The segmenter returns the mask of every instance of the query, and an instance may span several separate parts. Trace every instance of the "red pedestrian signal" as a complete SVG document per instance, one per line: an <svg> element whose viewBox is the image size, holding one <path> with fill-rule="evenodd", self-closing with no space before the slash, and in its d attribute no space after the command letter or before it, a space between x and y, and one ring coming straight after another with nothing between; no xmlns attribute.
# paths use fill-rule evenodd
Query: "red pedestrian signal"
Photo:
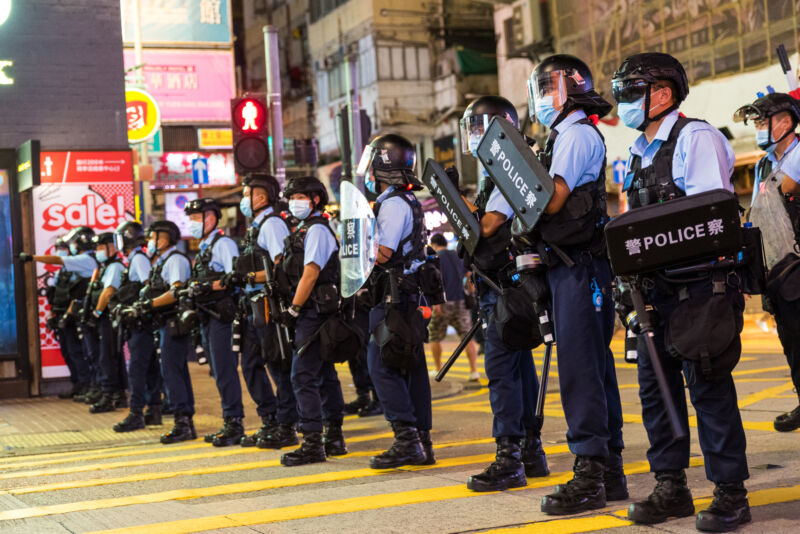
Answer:
<svg viewBox="0 0 800 534"><path fill-rule="evenodd" d="M242 98L231 99L231 112L233 136L233 150L235 169L238 174L242 175L253 172L269 172L268 119L268 109L266 97L262 95L246 95Z"/></svg>

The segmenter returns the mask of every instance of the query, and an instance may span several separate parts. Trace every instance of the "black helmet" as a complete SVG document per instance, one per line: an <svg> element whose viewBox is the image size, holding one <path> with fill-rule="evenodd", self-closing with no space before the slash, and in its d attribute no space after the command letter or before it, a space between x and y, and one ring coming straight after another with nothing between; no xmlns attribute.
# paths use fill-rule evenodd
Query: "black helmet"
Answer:
<svg viewBox="0 0 800 534"><path fill-rule="evenodd" d="M479 97L471 102L465 110L460 123L462 146L462 153L471 154L470 137L471 135L477 143L487 130L492 118L496 116L505 118L517 128L519 127L519 122L517 110L511 102L501 96L490 95Z"/></svg>
<svg viewBox="0 0 800 534"><path fill-rule="evenodd" d="M269 205L274 205L278 200L280 189L280 185L275 177L266 173L249 173L243 178L242 186L251 188L258 187L263 189L267 192Z"/></svg>
<svg viewBox="0 0 800 534"><path fill-rule="evenodd" d="M139 222L129 220L122 223L117 227L114 233L115 237L115 243L118 249L123 251L126 249L142 245L145 242L143 228Z"/></svg>
<svg viewBox="0 0 800 534"><path fill-rule="evenodd" d="M791 129L784 134L779 140L772 141L772 121L768 121L768 143L759 145L760 149L765 149L772 145L781 141L789 135L793 133L798 123L800 123L800 102L787 93L769 93L757 99L753 103L741 107L734 113L733 120L736 122L744 122L746 125L748 120L757 121L761 121L766 120L775 115L782 112L787 112L791 115L793 124Z"/></svg>
<svg viewBox="0 0 800 534"><path fill-rule="evenodd" d="M173 245L179 242L181 237L179 228L174 222L166 220L159 221L156 221L151 224L148 229L148 234L167 233L169 237L170 244Z"/></svg>
<svg viewBox="0 0 800 534"><path fill-rule="evenodd" d="M59 249L64 249L68 248L68 244L65 240L65 235L62 235L57 237L54 244L54 248Z"/></svg>
<svg viewBox="0 0 800 534"><path fill-rule="evenodd" d="M92 237L91 242L93 247L97 248L96 247L100 245L106 245L115 243L115 238L113 232L103 232Z"/></svg>
<svg viewBox="0 0 800 534"><path fill-rule="evenodd" d="M221 211L215 199L211 198L199 198L187 202L184 207L184 211L186 215L197 213L202 213L208 211L213 211L218 222L221 218Z"/></svg>
<svg viewBox="0 0 800 534"><path fill-rule="evenodd" d="M307 194L310 198L313 195L319 195L320 199L319 203L314 208L319 209L327 205L329 198L327 190L323 183L314 176L306 176L289 179L284 190L284 197L289 200L292 195L298 193Z"/></svg>
<svg viewBox="0 0 800 534"><path fill-rule="evenodd" d="M416 150L413 144L405 137L395 134L387 134L376 137L365 148L355 174L364 177L368 182L374 175L374 179L391 185L408 186L413 190L420 190L423 186L417 179L415 171L416 163Z"/></svg>
<svg viewBox="0 0 800 534"><path fill-rule="evenodd" d="M636 129L643 131L650 122L660 119L678 107L689 94L689 88L688 79L684 68L678 60L669 54L652 52L633 55L625 59L620 67L614 74L612 80L612 93L617 103L631 103L645 97L644 108L646 110L644 122ZM674 104L653 117L649 117L651 85L660 80L667 80L673 82L677 92L673 96Z"/></svg>
<svg viewBox="0 0 800 534"><path fill-rule="evenodd" d="M63 237L63 241L69 245L75 245L78 252L88 251L92 249L92 238L95 234L94 230L87 226L80 226L72 229Z"/></svg>
<svg viewBox="0 0 800 534"><path fill-rule="evenodd" d="M578 107L583 110L589 115L605 116L613 109L613 105L606 101L596 92L593 81L593 76L589 67L580 59L574 56L566 54L556 54L546 58L534 68L528 80L528 103L529 113L532 118L536 115L536 102L542 98L548 96L554 96L553 105L562 108L560 113L548 126L552 128L572 111ZM556 94L560 98L556 102Z"/></svg>

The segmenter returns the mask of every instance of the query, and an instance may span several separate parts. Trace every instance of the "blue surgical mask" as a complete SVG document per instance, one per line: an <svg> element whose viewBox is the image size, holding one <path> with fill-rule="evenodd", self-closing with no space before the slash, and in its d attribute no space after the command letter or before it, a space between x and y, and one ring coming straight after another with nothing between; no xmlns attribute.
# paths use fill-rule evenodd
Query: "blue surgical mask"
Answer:
<svg viewBox="0 0 800 534"><path fill-rule="evenodd" d="M73 254L73 256L78 254L78 250L76 245L74 243L70 243L72 244L69 244L69 251L72 256Z"/></svg>
<svg viewBox="0 0 800 534"><path fill-rule="evenodd" d="M108 256L105 250L100 250L95 253L95 257L96 259L99 263L103 263L107 261L108 260Z"/></svg>
<svg viewBox="0 0 800 534"><path fill-rule="evenodd" d="M149 240L147 244L147 254L151 257L155 256L155 255L157 251L156 244L155 240Z"/></svg>
<svg viewBox="0 0 800 534"><path fill-rule="evenodd" d="M480 142L482 138L482 135L470 135L468 139L468 143L469 149L471 153L476 159L478 158L477 153L477 149Z"/></svg>
<svg viewBox="0 0 800 534"><path fill-rule="evenodd" d="M69 252L65 250L61 249L55 251L55 255L61 257L67 257L69 254Z"/></svg>
<svg viewBox="0 0 800 534"><path fill-rule="evenodd" d="M560 112L553 105L553 96L548 96L535 100L535 109L536 119L542 124L549 127L553 124Z"/></svg>
<svg viewBox="0 0 800 534"><path fill-rule="evenodd" d="M373 179L369 179L365 180L365 189L369 192L373 194L378 194L377 191L377 184L375 180Z"/></svg>
<svg viewBox="0 0 800 534"><path fill-rule="evenodd" d="M769 131L767 128L762 130L756 130L756 142L759 148L766 151L766 152L771 153L776 149L777 143L776 143L770 139Z"/></svg>
<svg viewBox="0 0 800 534"><path fill-rule="evenodd" d="M306 200L289 200L289 210L293 216L294 216L298 219L303 220L307 218L311 214L311 210L310 201Z"/></svg>
<svg viewBox="0 0 800 534"><path fill-rule="evenodd" d="M250 197L243 197L240 202L240 210L245 217L252 217L253 213L250 201Z"/></svg>
<svg viewBox="0 0 800 534"><path fill-rule="evenodd" d="M204 225L202 221L196 221L192 220L194 221L190 221L189 228L190 235L196 239L201 239L203 236Z"/></svg>
<svg viewBox="0 0 800 534"><path fill-rule="evenodd" d="M626 102L618 103L618 116L626 126L633 129L637 129L642 125L645 120L644 101L646 97L642 97L634 102Z"/></svg>

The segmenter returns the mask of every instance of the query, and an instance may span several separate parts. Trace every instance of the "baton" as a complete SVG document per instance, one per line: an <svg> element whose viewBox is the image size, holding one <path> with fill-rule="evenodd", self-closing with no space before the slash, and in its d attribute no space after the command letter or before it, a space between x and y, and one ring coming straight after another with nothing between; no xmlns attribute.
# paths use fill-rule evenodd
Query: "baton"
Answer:
<svg viewBox="0 0 800 534"><path fill-rule="evenodd" d="M273 322L275 327L275 331L278 338L279 348L282 361L287 361L291 362L293 356L288 356L287 347L290 342L291 337L288 328L274 320L270 321L270 317L267 315L267 322ZM262 260L265 272L265 299L269 307L271 308L269 301L270 299L267 294L267 286L273 284L271 268L267 256L263 256ZM283 312L283 305L280 301L280 297L276 297L273 302L279 306L278 311Z"/></svg>
<svg viewBox="0 0 800 534"><path fill-rule="evenodd" d="M646 345L664 404L668 416L674 439L677 440L687 438L687 433L683 428L679 419L676 407L670 393L656 347L654 341L654 331L653 326L650 321L650 314L647 312L642 295L637 284L631 283L631 295L634 307L641 322L641 330L644 335Z"/></svg>
<svg viewBox="0 0 800 534"><path fill-rule="evenodd" d="M781 68L784 73L785 74L790 91L795 91L798 87L798 83L792 71L787 52L784 45L780 44L776 50L778 58L780 62Z"/></svg>
<svg viewBox="0 0 800 534"><path fill-rule="evenodd" d="M466 346L472 339L476 333L479 327L481 327L483 323L483 318L479 316L468 332L467 332L449 358L438 372L434 379L438 382L441 382L449 370L463 351Z"/></svg>
<svg viewBox="0 0 800 534"><path fill-rule="evenodd" d="M552 341L545 344L544 360L543 358L541 379L539 385L538 397L537 401L535 417L541 422L543 421L543 412L549 376L549 371L553 345Z"/></svg>

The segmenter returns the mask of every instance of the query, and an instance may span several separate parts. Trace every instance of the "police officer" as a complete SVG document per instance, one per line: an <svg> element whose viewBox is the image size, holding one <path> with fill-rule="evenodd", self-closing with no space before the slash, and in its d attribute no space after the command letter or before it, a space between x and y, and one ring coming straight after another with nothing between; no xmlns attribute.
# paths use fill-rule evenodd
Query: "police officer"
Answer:
<svg viewBox="0 0 800 534"><path fill-rule="evenodd" d="M88 380L88 387L83 395L77 395L73 397L73 401L93 404L100 400L102 394L99 387L96 337L88 333L84 327L78 323L80 309L91 279L98 265L94 257L94 252L91 240L95 232L87 226L80 226L72 229L63 237L63 241L69 249L69 256L51 255L42 256L20 253L18 257L22 262L35 261L50 265L58 265L63 266L63 271L75 274L69 292L70 301L65 312L61 319L65 328L77 333L83 356L83 360L86 364L84 371Z"/></svg>
<svg viewBox="0 0 800 534"><path fill-rule="evenodd" d="M242 436L241 445L275 449L298 444L296 425L298 418L297 406L291 379L291 360L284 361L278 347L274 323L267 325L267 318L264 313L264 287L266 280L265 264L274 274L274 267L283 257L284 240L289 236L289 228L278 209L280 187L276 179L269 174L255 173L247 176L243 182L243 196L240 202L240 210L244 216L252 219L242 244L242 251L233 271L229 271L222 280L222 285L229 287L244 287L242 307L246 310L246 316L241 319L243 323L242 346L242 372L262 421L262 427L251 436ZM274 394L265 369L265 360L276 386ZM275 320L280 310L269 310ZM287 356L291 358L292 347L286 346Z"/></svg>
<svg viewBox="0 0 800 534"><path fill-rule="evenodd" d="M662 522L671 516L684 517L694 513L694 506L684 471L689 465L688 417L682 371L696 412L700 445L705 461L706 476L716 484L713 503L697 515L696 528L706 531L729 531L751 519L744 481L749 476L745 452L746 444L734 383L729 371L710 381L690 363L667 356L664 339L665 327L677 305L687 297L699 304L721 293L726 297L739 328L730 347L737 362L741 352L740 332L742 327L743 298L733 276L724 281L709 277L705 280L683 284L658 284L644 296L647 303L654 305L660 318L655 330L655 341L671 395L686 430L686 438L674 440L650 359L641 336L638 348L638 372L643 419L650 443L648 459L658 484L647 500L631 504L627 516L638 523L649 524ZM626 126L643 132L630 149L624 186L631 209L715 189L732 189L731 179L735 158L733 150L721 132L703 121L681 117L677 109L689 92L687 76L682 65L672 56L661 53L644 53L627 57L614 75L611 85L620 118Z"/></svg>
<svg viewBox="0 0 800 534"><path fill-rule="evenodd" d="M108 310L109 303L120 286L122 273L124 267L118 256L113 232L105 232L92 237L92 243L95 248L95 258L100 265L94 281L90 285L84 305L87 309L83 313L87 325L97 337L98 358L102 396L99 401L90 407L90 413L102 413L128 406L125 390L127 379L124 356L118 349Z"/></svg>
<svg viewBox="0 0 800 534"><path fill-rule="evenodd" d="M374 334L390 313L406 314L427 303L421 296L416 272L425 259L427 238L421 205L413 192L423 189L415 174L416 153L414 145L401 135L387 134L374 139L364 152L358 168L368 191L378 195L374 207L378 248L377 264L369 282L375 305L369 313L370 332ZM391 424L394 434L394 442L388 450L370 459L370 467L378 469L435 463L430 435L432 423L431 390L422 341L425 337L424 323L420 323L423 330L419 332L392 332L393 339L387 343L396 347L404 344L407 354L396 355L405 361L390 361L385 352L371 337L367 350L368 369L387 421ZM415 347L402 342L408 336L421 339Z"/></svg>
<svg viewBox="0 0 800 534"><path fill-rule="evenodd" d="M529 79L529 109L539 122L552 131L540 157L555 182L555 191L534 233L540 255L547 267L547 280L552 298L561 398L568 428L567 441L571 452L576 455L573 479L542 499L542 512L555 515L576 513L604 507L607 500L625 500L628 496L622 461L622 414L613 356L610 345L615 323L614 306L611 294L612 277L602 228L607 221L605 180L606 152L603 137L588 116L603 117L613 107L594 91L592 73L586 64L574 56L559 54L546 58L535 67Z"/></svg>
<svg viewBox="0 0 800 534"><path fill-rule="evenodd" d="M156 258L142 295L133 308L135 316L145 318L152 317L159 334L159 347L162 375L171 407L174 412L174 427L160 438L161 443L166 444L196 439L196 433L193 422L194 398L187 361L191 341L189 336L178 329L177 312L177 291L188 282L191 275L191 263L185 255L177 250L177 245L180 240L180 231L176 224L170 221L155 221L149 226L148 254Z"/></svg>
<svg viewBox="0 0 800 534"><path fill-rule="evenodd" d="M162 380L159 361L155 348L155 342L152 323L146 319L132 320L119 316L123 307L131 306L138 298L145 282L149 279L151 268L151 261L146 252L144 231L141 224L135 221L125 221L119 225L115 231L115 241L118 248L123 252L127 264L121 275L120 288L116 295L118 306L115 319L128 333L128 344L130 359L128 372L130 393L130 410L127 417L112 427L115 432L126 432L145 428L145 425L162 425L161 401Z"/></svg>
<svg viewBox="0 0 800 534"><path fill-rule="evenodd" d="M540 439L541 423L535 416L535 405L539 387L531 350L514 350L503 342L498 331L494 310L499 296L498 292L477 276L478 303L485 322L485 372L489 382L490 403L494 417L492 431L497 447L495 461L482 472L469 478L467 487L475 491L495 491L527 485L527 477L542 477L550 473ZM481 234L472 262L497 285L502 287L512 284L508 269L514 265L515 251L512 246L510 229L514 211L489 178L485 169L481 169L479 193L475 203L475 213L480 222ZM462 151L476 157L477 146L493 117L500 117L519 127L517 111L509 101L499 96L483 96L470 103L461 119Z"/></svg>
<svg viewBox="0 0 800 534"><path fill-rule="evenodd" d="M798 148L798 137L795 131L800 120L800 102L786 93L770 93L739 109L734 116L735 122L752 120L756 128L756 141L759 148L766 151L766 155L756 164L755 180L749 218L763 233L766 265L770 270L787 255L795 252L797 236L796 229L800 227L800 211L797 207L800 200L795 200L794 195L800 194L800 152ZM793 318L770 309L775 315L778 334L788 362L796 392L800 395L800 333ZM788 433L800 427L800 405L790 412L779 415L774 422L775 430ZM783 210L787 216L776 216Z"/></svg>
<svg viewBox="0 0 800 534"><path fill-rule="evenodd" d="M356 414L360 417L367 417L381 414L383 411L375 389L370 378L367 362L367 344L362 344L358 352L352 355L348 360L348 365L358 397L345 405L343 413L347 415ZM369 316L370 308L364 301L363 296L367 289L361 289L351 302L344 305L345 309L353 308L353 325L360 330L364 339L369 339Z"/></svg>
<svg viewBox="0 0 800 534"><path fill-rule="evenodd" d="M303 435L302 445L297 450L284 454L281 459L282 465L291 466L325 461L327 456L343 455L347 453L341 429L344 403L340 384L333 362L320 360L320 342L313 337L325 320L332 314L338 311L340 271L337 240L322 212L329 200L325 186L316 177L300 177L288 181L283 196L288 199L290 213L301 222L286 240L280 271L287 280L291 293L291 306L283 312L282 322L295 330L295 349L305 348L301 356L296 349L292 362L291 377L297 403L300 430Z"/></svg>

